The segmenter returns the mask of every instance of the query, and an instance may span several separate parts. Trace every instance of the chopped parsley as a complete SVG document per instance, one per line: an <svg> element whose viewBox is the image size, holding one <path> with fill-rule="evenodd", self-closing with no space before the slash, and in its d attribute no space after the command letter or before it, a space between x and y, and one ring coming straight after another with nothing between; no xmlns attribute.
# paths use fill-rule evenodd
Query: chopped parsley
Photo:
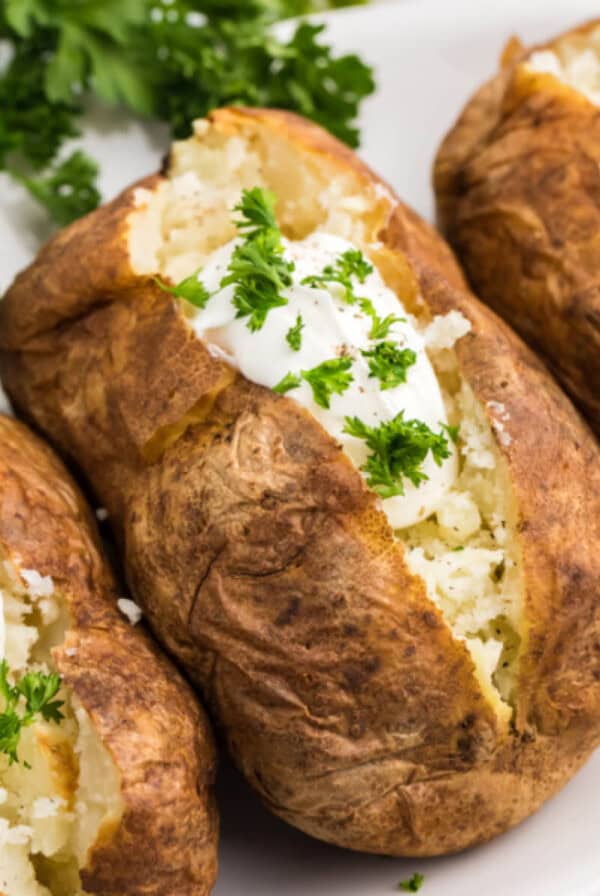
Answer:
<svg viewBox="0 0 600 896"><path fill-rule="evenodd" d="M305 325L300 314L298 314L294 325L288 331L286 335L286 340L288 344L293 351L298 351L301 349L302 339L302 331Z"/></svg>
<svg viewBox="0 0 600 896"><path fill-rule="evenodd" d="M344 431L351 436L364 440L371 452L361 470L366 473L368 485L384 499L404 494L403 479L408 479L416 488L429 477L420 469L430 451L436 464L440 467L443 460L450 456L447 437L442 433L436 435L422 420L404 420L404 411L400 411L392 420L375 427L369 426L356 417L346 417Z"/></svg>
<svg viewBox="0 0 600 896"><path fill-rule="evenodd" d="M398 885L398 889L407 892L415 893L420 890L424 881L424 876L416 871L409 880L401 881Z"/></svg>
<svg viewBox="0 0 600 896"><path fill-rule="evenodd" d="M64 717L61 711L64 701L54 700L61 686L61 679L57 673L30 672L25 675L15 684L11 685L8 680L9 668L5 659L0 664L0 695L3 699L4 708L0 715L0 751L8 756L10 765L18 762L18 746L22 730L35 722L39 715L43 720L59 723Z"/></svg>
<svg viewBox="0 0 600 896"><path fill-rule="evenodd" d="M460 545L453 548L452 549L453 552L460 552L464 551L465 548L464 545Z"/></svg>
<svg viewBox="0 0 600 896"><path fill-rule="evenodd" d="M459 436L459 431L460 427L457 425L454 426L442 423L441 422L440 426L447 434L454 444L457 444Z"/></svg>
<svg viewBox="0 0 600 896"><path fill-rule="evenodd" d="M344 290L344 300L349 304L354 304L360 300L354 291L353 277L362 285L366 279L373 271L373 267L365 258L360 250L352 248L347 250L331 265L326 265L320 275L311 275L303 279L300 283L315 288L332 283L340 284Z"/></svg>
<svg viewBox="0 0 600 896"><path fill-rule="evenodd" d="M212 294L208 291L203 283L198 279L200 271L200 269L173 287L162 282L157 276L153 279L162 290L185 300L200 309L204 309Z"/></svg>
<svg viewBox="0 0 600 896"><path fill-rule="evenodd" d="M289 371L277 385L272 390L281 394L300 386L303 378L311 387L314 400L321 407L329 410L331 395L336 394L343 394L354 379L350 369L353 363L351 358L344 357L327 360L308 370L302 370L300 376Z"/></svg>
<svg viewBox="0 0 600 896"><path fill-rule="evenodd" d="M343 394L354 379L350 369L353 363L351 358L343 357L324 361L310 370L302 371L302 377L311 386L315 402L323 408L329 409L331 396L335 394Z"/></svg>
<svg viewBox="0 0 600 896"><path fill-rule="evenodd" d="M288 300L282 294L282 290L291 285L294 264L284 258L280 231L275 220L275 196L269 191L256 187L250 190L243 190L241 202L234 208L243 216L235 224L246 240L234 249L228 268L228 274L221 280L220 288L234 284L233 303L237 310L236 318L248 317L247 326L253 332L261 329L270 310L287 304Z"/></svg>
<svg viewBox="0 0 600 896"><path fill-rule="evenodd" d="M96 163L79 153L85 164L61 169L65 193L43 184L57 175L57 157L67 140L78 137L82 117L91 98L112 106L123 106L134 114L167 122L175 138L187 137L191 122L218 106L239 105L287 108L313 119L353 146L359 144L356 120L362 100L374 90L372 70L355 55L336 56L323 39L324 26L304 21L282 38L271 29L274 21L305 11L341 5L338 0L81 0L7 0L0 4L0 38L9 45L8 62L0 67L0 167L25 185L60 225L94 208L100 199L95 183Z"/></svg>
<svg viewBox="0 0 600 896"><path fill-rule="evenodd" d="M301 384L301 378L292 372L288 372L277 385L275 385L272 390L280 394L284 394L292 389L299 387Z"/></svg>
<svg viewBox="0 0 600 896"><path fill-rule="evenodd" d="M378 340L385 339L389 334L390 329L395 323L402 322L406 322L406 318L396 316L392 314L388 315L384 318L379 317L371 300L363 297L360 301L360 309L372 319L372 325L368 336L372 340Z"/></svg>
<svg viewBox="0 0 600 896"><path fill-rule="evenodd" d="M369 359L369 376L379 378L382 391L395 387L406 382L408 368L415 364L417 359L416 353L409 348L401 349L394 343L390 341L385 341L377 344L372 350L361 350L362 356Z"/></svg>

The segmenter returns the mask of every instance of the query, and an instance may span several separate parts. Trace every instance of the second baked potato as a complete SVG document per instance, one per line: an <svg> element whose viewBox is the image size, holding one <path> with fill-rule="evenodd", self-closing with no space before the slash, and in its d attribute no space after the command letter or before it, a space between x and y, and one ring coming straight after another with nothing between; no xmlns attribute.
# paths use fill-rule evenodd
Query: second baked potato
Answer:
<svg viewBox="0 0 600 896"><path fill-rule="evenodd" d="M526 50L513 40L505 52L501 71L472 97L438 151L434 172L440 224L460 258L476 292L536 347L600 434L600 108L600 21L595 21L541 45Z"/></svg>
<svg viewBox="0 0 600 896"><path fill-rule="evenodd" d="M461 849L496 835L530 814L577 770L600 740L600 468L597 444L545 370L512 332L470 294L446 244L348 150L309 122L275 111L225 109L196 124L195 137L174 146L165 173L147 179L55 238L11 287L0 308L3 382L17 405L78 463L112 517L130 584L158 637L201 687L239 767L273 811L310 834L347 847L389 854L429 855Z"/></svg>

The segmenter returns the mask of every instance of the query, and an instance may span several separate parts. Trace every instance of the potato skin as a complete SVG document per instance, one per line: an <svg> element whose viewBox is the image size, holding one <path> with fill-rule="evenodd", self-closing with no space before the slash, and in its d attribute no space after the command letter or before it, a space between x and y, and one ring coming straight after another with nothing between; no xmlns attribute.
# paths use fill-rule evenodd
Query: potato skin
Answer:
<svg viewBox="0 0 600 896"><path fill-rule="evenodd" d="M82 468L116 526L129 582L158 637L200 685L237 764L274 812L310 834L346 847L387 854L423 856L455 851L486 840L522 820L564 784L598 743L600 732L600 460L596 442L541 364L509 329L469 293L450 250L434 231L388 192L381 202L376 235L416 283L432 315L460 309L474 328L457 346L462 371L492 421L491 401L501 401L509 415L510 444L499 444L519 508L519 545L523 559L525 628L514 724L506 726L482 692L465 645L455 640L420 580L410 573L385 517L359 474L315 419L291 400L237 377L227 381L225 366L204 348L170 298L131 269L126 241L133 189L57 236L17 279L0 306L1 374L12 399ZM318 128L286 112L228 109L212 114L212 126L230 134L248 129L283 138L318 163L333 164L365 190L382 183L348 150ZM147 460L147 444L195 407L198 418L160 455Z"/></svg>
<svg viewBox="0 0 600 896"><path fill-rule="evenodd" d="M547 74L528 72L523 63L532 51L514 48L506 53L499 73L475 93L440 146L433 170L439 223L457 253L476 292L542 354L562 384L600 434L600 110L585 97ZM598 19L536 49L550 49L558 40L588 33L600 24Z"/></svg>
<svg viewBox="0 0 600 896"><path fill-rule="evenodd" d="M57 671L79 699L119 769L125 811L117 830L104 830L81 875L84 891L105 896L199 896L210 892L216 876L217 817L212 790L216 755L209 727L191 691L143 631L128 624L117 610L117 588L101 551L90 514L62 465L38 439L19 422L0 416L0 544L3 550L19 559L19 565L50 576L68 603L71 620L65 643L53 651Z"/></svg>

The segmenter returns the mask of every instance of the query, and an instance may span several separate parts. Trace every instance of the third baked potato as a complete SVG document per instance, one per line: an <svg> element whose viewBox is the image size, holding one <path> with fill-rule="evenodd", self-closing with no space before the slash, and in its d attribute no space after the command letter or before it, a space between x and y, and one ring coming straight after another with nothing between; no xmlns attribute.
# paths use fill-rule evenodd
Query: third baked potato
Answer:
<svg viewBox="0 0 600 896"><path fill-rule="evenodd" d="M11 287L0 308L2 378L12 398L82 469L114 522L130 584L158 637L201 687L237 764L273 811L310 834L347 847L391 854L431 855L464 848L498 834L535 810L579 768L600 740L600 469L597 444L543 367L510 330L470 294L446 244L348 150L309 122L275 111L225 109L196 124L195 137L174 146L164 174L150 177L56 237Z"/></svg>
<svg viewBox="0 0 600 896"><path fill-rule="evenodd" d="M539 46L525 50L514 41L507 49L500 72L473 96L438 151L434 172L440 224L459 256L476 292L541 352L564 386L600 434L600 87L600 21L595 21Z"/></svg>
<svg viewBox="0 0 600 896"><path fill-rule="evenodd" d="M216 877L217 823L213 792L215 752L208 724L189 687L140 628L132 626L117 609L118 593L85 504L61 464L37 438L17 421L0 416L0 837L0 894L9 896L208 896Z"/></svg>

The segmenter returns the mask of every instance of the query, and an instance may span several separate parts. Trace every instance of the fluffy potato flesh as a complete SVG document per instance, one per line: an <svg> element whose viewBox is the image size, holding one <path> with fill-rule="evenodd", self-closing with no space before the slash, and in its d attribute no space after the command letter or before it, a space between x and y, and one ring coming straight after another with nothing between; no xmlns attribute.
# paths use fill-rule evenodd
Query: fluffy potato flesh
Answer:
<svg viewBox="0 0 600 896"><path fill-rule="evenodd" d="M39 721L22 730L18 748L19 762L10 764L6 754L0 754L0 894L10 896L84 896L78 871L87 864L90 849L101 838L103 830L116 829L123 813L119 773L110 755L100 740L87 713L72 691L63 686L58 696L65 703L61 710L65 718L59 723ZM20 569L13 558L3 555L0 559L1 650L13 675L19 679L30 670L53 672L52 649L63 643L69 621L64 605L49 576L43 577L34 570Z"/></svg>
<svg viewBox="0 0 600 896"><path fill-rule="evenodd" d="M174 145L168 177L154 192L141 188L136 193L137 212L130 216L129 247L133 266L139 274L159 273L175 283L202 267L211 253L236 235L233 209L245 188L267 187L278 196L277 218L284 235L294 241L320 232L343 237L365 252L411 315L415 326L423 335L441 388L450 425L459 426L459 473L441 508L426 521L394 532L398 542L402 544L411 570L424 580L429 598L440 608L455 637L467 643L483 690L501 718L510 718L521 637L522 577L515 535L516 507L506 469L485 414L458 370L455 344L469 329L469 323L457 310L432 320L413 283L374 236L374 224L386 189L380 186L365 196L364 186L358 186L350 172L346 177L300 152L290 160L290 145L252 135L228 135L214 130L205 122L196 123L196 137ZM498 440L510 443L510 419L501 403L492 409Z"/></svg>
<svg viewBox="0 0 600 896"><path fill-rule="evenodd" d="M527 59L526 64L529 69L536 72L545 72L553 75L562 82L579 91L596 105L600 105L600 25L588 31L573 33L546 48L534 51Z"/></svg>

